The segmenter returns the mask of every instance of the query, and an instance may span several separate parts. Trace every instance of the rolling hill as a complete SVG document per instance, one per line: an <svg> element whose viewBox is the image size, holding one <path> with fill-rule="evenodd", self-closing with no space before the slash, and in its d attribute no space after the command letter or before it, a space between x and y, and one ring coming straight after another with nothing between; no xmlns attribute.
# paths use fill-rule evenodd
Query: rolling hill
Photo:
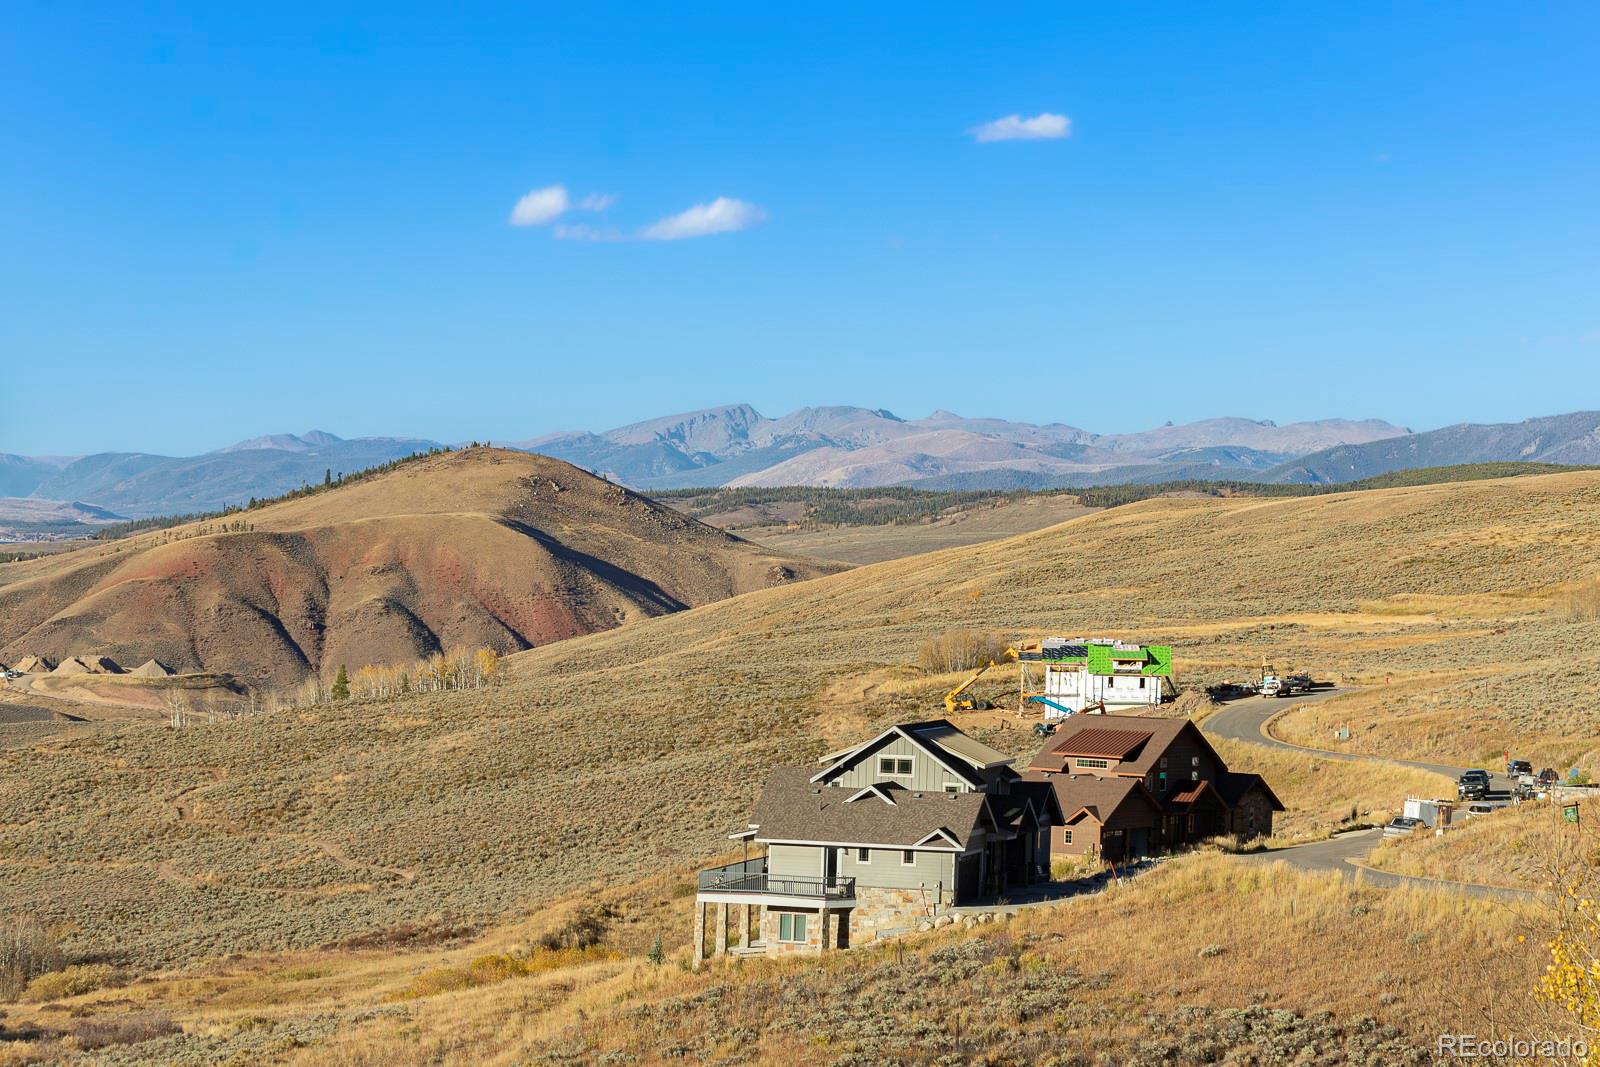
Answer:
<svg viewBox="0 0 1600 1067"><path fill-rule="evenodd" d="M0 661L41 654L56 659L91 652L131 664L154 658L184 670L226 672L259 687L283 687L342 664L403 663L456 644L516 651L839 569L760 548L555 460L517 452L479 448L416 459L385 474L217 520L181 526L48 558L10 564L0 571Z"/></svg>
<svg viewBox="0 0 1600 1067"><path fill-rule="evenodd" d="M1592 707L1600 658L1585 621L1555 610L1564 589L1594 574L1600 532L1600 471L1289 498L1164 498L1110 509L1021 537L902 559L748 594L512 656L500 690L344 702L173 732L141 724L0 756L0 908L27 902L48 923L72 923L73 944L144 964L416 933L445 914L455 923L486 922L598 884L616 884L725 853L768 767L805 760L892 722L927 715L951 680L914 670L918 643L952 628L986 628L1017 639L1050 634L1124 636L1175 644L1180 686L1250 675L1264 659L1367 687L1355 700L1320 705L1341 716L1367 716L1395 754L1406 753L1406 729L1424 729L1431 757L1469 761L1534 744L1560 750L1565 766L1595 766ZM982 735L1015 751L1029 744L1025 727ZM1001 700L1016 684L1008 671L981 694ZM1560 678L1565 701L1551 704L1549 679Z"/></svg>
<svg viewBox="0 0 1600 1067"><path fill-rule="evenodd" d="M253 439L195 457L173 457L140 453L100 453L78 457L29 457L0 454L0 495L60 501L83 501L131 517L199 513L243 505L251 498L271 498L304 484L320 483L328 471L350 473L441 447L437 442L396 436L344 440L320 430L301 435L285 434Z"/></svg>

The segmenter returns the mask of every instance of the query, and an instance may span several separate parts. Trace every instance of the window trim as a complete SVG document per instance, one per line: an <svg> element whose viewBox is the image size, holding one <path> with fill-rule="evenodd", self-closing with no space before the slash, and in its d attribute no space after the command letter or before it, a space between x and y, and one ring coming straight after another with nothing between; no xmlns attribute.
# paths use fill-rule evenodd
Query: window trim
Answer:
<svg viewBox="0 0 1600 1067"><path fill-rule="evenodd" d="M859 846L855 850L856 854L855 861L858 865L870 865L871 848Z"/></svg>
<svg viewBox="0 0 1600 1067"><path fill-rule="evenodd" d="M1102 769L1109 769L1110 761L1107 759L1095 757L1088 757L1082 758L1074 757L1074 764L1079 768Z"/></svg>
<svg viewBox="0 0 1600 1067"><path fill-rule="evenodd" d="M780 943L801 944L806 943L807 912L779 912L778 919L777 939ZM784 932L784 928L787 923L789 929L788 936Z"/></svg>
<svg viewBox="0 0 1600 1067"><path fill-rule="evenodd" d="M882 777L903 778L910 778L914 776L914 757L889 755L878 755L878 775ZM894 769L885 769L885 764L890 764ZM902 765L906 768L902 771L898 769Z"/></svg>
<svg viewBox="0 0 1600 1067"><path fill-rule="evenodd" d="M901 858L900 865L903 867L915 867L917 863L916 849L903 849L901 852ZM909 861L906 857L910 857Z"/></svg>
<svg viewBox="0 0 1600 1067"><path fill-rule="evenodd" d="M943 786L943 792L948 793L957 794L963 791L960 783L952 782L945 782Z"/></svg>
<svg viewBox="0 0 1600 1067"><path fill-rule="evenodd" d="M1062 827L1062 843L1065 845L1073 844L1073 827Z"/></svg>

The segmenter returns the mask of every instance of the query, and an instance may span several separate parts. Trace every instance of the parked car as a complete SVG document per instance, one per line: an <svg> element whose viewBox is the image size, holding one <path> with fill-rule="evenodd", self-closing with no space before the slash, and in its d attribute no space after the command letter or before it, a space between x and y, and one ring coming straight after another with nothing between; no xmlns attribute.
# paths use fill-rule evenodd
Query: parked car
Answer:
<svg viewBox="0 0 1600 1067"><path fill-rule="evenodd" d="M1384 827L1382 835L1385 839L1406 836L1423 829L1426 825L1422 819L1405 816L1397 816Z"/></svg>
<svg viewBox="0 0 1600 1067"><path fill-rule="evenodd" d="M1465 772L1458 778L1458 797L1462 799L1475 800L1484 798L1490 790L1490 778L1486 771L1479 769L1473 769Z"/></svg>
<svg viewBox="0 0 1600 1067"><path fill-rule="evenodd" d="M1512 778L1516 778L1522 775L1530 775L1534 772L1530 761L1522 759L1513 759L1508 761L1506 768L1506 774Z"/></svg>
<svg viewBox="0 0 1600 1067"><path fill-rule="evenodd" d="M1507 805L1502 803L1493 803L1482 801L1467 804L1465 815L1470 818L1494 813Z"/></svg>

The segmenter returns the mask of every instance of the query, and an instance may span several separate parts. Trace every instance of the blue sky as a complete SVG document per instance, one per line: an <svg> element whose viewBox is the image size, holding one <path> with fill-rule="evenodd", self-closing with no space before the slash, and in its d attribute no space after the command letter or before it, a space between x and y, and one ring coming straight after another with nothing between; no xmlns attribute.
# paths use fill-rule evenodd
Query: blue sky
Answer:
<svg viewBox="0 0 1600 1067"><path fill-rule="evenodd" d="M0 33L0 366L17 389L0 408L0 451L41 454L120 449L191 453L264 432L305 430L508 440L742 400L772 415L806 404L852 403L918 416L935 408L1115 431L1226 414L1263 418L1382 417L1417 428L1600 407L1600 12L1590 4L1046 5L1006 9L883 4L867 15L847 8L527 6L12 4ZM520 198L559 184L571 208L542 224L511 225ZM981 140L973 130L1008 116L1039 121L1051 138ZM528 214L545 220L553 192Z"/></svg>

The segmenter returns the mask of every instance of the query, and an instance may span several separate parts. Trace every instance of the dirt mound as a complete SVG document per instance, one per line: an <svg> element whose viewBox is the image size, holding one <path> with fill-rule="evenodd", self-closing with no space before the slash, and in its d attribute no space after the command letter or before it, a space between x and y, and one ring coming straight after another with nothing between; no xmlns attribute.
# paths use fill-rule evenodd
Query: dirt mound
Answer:
<svg viewBox="0 0 1600 1067"><path fill-rule="evenodd" d="M123 668L114 660L109 657L97 656L82 657L83 661L92 673L101 674L120 674L125 673Z"/></svg>
<svg viewBox="0 0 1600 1067"><path fill-rule="evenodd" d="M93 669L84 659L73 656L63 660L50 673L56 675L77 675L94 673Z"/></svg>
<svg viewBox="0 0 1600 1067"><path fill-rule="evenodd" d="M146 678L161 678L170 677L177 674L172 668L152 658L129 672L132 676Z"/></svg>
<svg viewBox="0 0 1600 1067"><path fill-rule="evenodd" d="M407 662L458 644L513 652L841 569L841 565L796 558L743 541L560 461L504 450L474 449L417 460L381 476L219 520L210 520L7 567L0 588L0 656L33 649L63 657L88 646L130 662L152 657L182 672L226 672L256 687L280 688L344 665Z"/></svg>
<svg viewBox="0 0 1600 1067"><path fill-rule="evenodd" d="M35 655L27 655L22 658L14 665L14 669L24 673L48 673L54 669L55 663L49 659Z"/></svg>

